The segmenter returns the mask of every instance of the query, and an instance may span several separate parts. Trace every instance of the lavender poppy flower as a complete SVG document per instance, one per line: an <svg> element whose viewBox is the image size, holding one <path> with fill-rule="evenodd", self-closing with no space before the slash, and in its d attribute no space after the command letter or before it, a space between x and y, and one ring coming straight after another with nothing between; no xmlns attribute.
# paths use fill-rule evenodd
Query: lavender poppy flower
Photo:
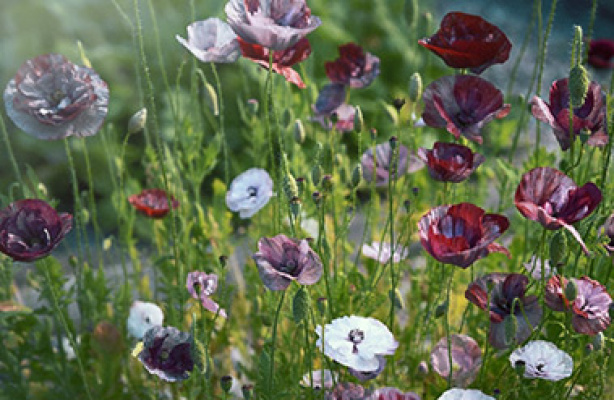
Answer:
<svg viewBox="0 0 614 400"><path fill-rule="evenodd" d="M225 7L228 23L239 37L249 43L256 44L275 51L284 50L292 46L318 27L322 23L319 18L311 15L311 11L304 0L230 0Z"/></svg>
<svg viewBox="0 0 614 400"><path fill-rule="evenodd" d="M236 35L230 26L218 18L207 18L209 19L195 22L187 26L187 40L176 34L176 39L197 58L202 62L229 63L235 62L240 56L239 44Z"/></svg>
<svg viewBox="0 0 614 400"><path fill-rule="evenodd" d="M470 148L462 145L448 143L436 142L432 150L422 148L418 149L417 155L426 165L430 175L434 179L438 181L457 183L466 180L486 159L480 154L472 152Z"/></svg>
<svg viewBox="0 0 614 400"><path fill-rule="evenodd" d="M496 400L494 397L486 395L482 392L478 390L474 389L465 389L453 388L444 392L437 400Z"/></svg>
<svg viewBox="0 0 614 400"><path fill-rule="evenodd" d="M421 400L420 396L413 392L405 392L405 393L398 389L393 387L383 387L375 390L372 395L367 399L372 400Z"/></svg>
<svg viewBox="0 0 614 400"><path fill-rule="evenodd" d="M486 124L495 119L503 118L509 114L511 108L509 104L503 104L503 94L491 83L477 76L465 75L443 77L429 84L423 93L424 109L422 117L426 125L437 128L445 128L458 140L462 134L468 139L481 144L483 139L479 132Z"/></svg>
<svg viewBox="0 0 614 400"><path fill-rule="evenodd" d="M349 382L339 382L332 390L326 393L326 400L365 400L369 395L369 391L360 385Z"/></svg>
<svg viewBox="0 0 614 400"><path fill-rule="evenodd" d="M146 332L141 346L137 346L134 353L148 371L169 382L173 382L189 378L189 374L193 369L195 363L192 354L194 350L194 344L193 339L190 334L180 331L173 327L168 327L154 326Z"/></svg>
<svg viewBox="0 0 614 400"><path fill-rule="evenodd" d="M361 47L353 43L349 43L339 47L340 57L336 60L325 64L326 73L331 82L346 85L352 88L362 88L370 85L375 78L379 75L379 58L369 53L365 53Z"/></svg>
<svg viewBox="0 0 614 400"><path fill-rule="evenodd" d="M218 314L226 319L227 315L225 310L220 308L218 304L209 297L217 290L218 278L216 274L207 274L204 272L198 271L194 271L187 274L186 287L192 298L199 300L204 308L213 313Z"/></svg>
<svg viewBox="0 0 614 400"><path fill-rule="evenodd" d="M481 366L481 349L474 339L466 335L460 335L452 334L450 338L452 362L452 368L450 368L449 360L448 341L448 337L443 337L432 350L430 354L430 361L434 371L442 377L447 379L452 369L452 379L455 386L466 387L474 381Z"/></svg>
<svg viewBox="0 0 614 400"><path fill-rule="evenodd" d="M515 337L516 343L521 343L529 337L533 329L541 320L543 312L535 295L526 296L526 289L529 281L527 276L519 274L489 274L471 283L465 293L465 297L471 302L490 314L490 326L489 341L494 348L502 349L511 345L506 341L505 324L506 320L512 315L516 318L517 326ZM514 299L518 300L514 308Z"/></svg>
<svg viewBox="0 0 614 400"><path fill-rule="evenodd" d="M316 283L320 278L323 272L323 266L319 257L310 247L306 240L291 239L282 234L270 238L261 238L258 243L259 251L253 255L253 259L256 261L261 279L267 288L271 290L285 290L295 279L299 284L306 285L311 285Z"/></svg>
<svg viewBox="0 0 614 400"><path fill-rule="evenodd" d="M27 61L20 67L16 75L8 84L4 92L4 100L7 114L19 128L28 134L41 139L52 140L75 136L79 137L92 136L98 132L107 114L109 93L107 85L93 69L73 64L60 54L46 54Z"/></svg>
<svg viewBox="0 0 614 400"><path fill-rule="evenodd" d="M536 378L553 381L558 381L571 376L573 369L573 361L570 355L559 349L553 343L540 340L535 340L528 343L524 346L513 351L509 358L512 367L520 366L524 367L524 378Z"/></svg>
<svg viewBox="0 0 614 400"><path fill-rule="evenodd" d="M16 261L31 262L46 256L52 252L72 227L72 215L65 213L58 214L49 204L42 200L36 199L26 199L11 203L8 207L0 211L0 251Z"/></svg>
<svg viewBox="0 0 614 400"><path fill-rule="evenodd" d="M554 81L550 90L550 104L545 103L542 99L536 96L531 100L533 117L550 125L557 140L563 151L569 149L572 141L570 136L569 115L570 94L568 85L570 80L567 78ZM579 135L582 131L589 134L587 144L594 146L605 146L608 141L605 94L597 82L591 82L584 102L581 106L573 109L573 135Z"/></svg>
<svg viewBox="0 0 614 400"><path fill-rule="evenodd" d="M170 211L168 197L166 191L159 189L143 189L140 194L131 195L128 200L130 204L143 214L151 218L159 219L165 217ZM179 203L171 194L171 205L173 209L178 208Z"/></svg>
<svg viewBox="0 0 614 400"><path fill-rule="evenodd" d="M496 214L486 214L484 210L470 203L461 203L454 205L446 205L433 208L419 220L419 232L422 245L434 258L443 263L456 265L465 269L478 259L485 257L492 252L500 252L509 256L509 250L493 241L509 228L509 221L505 216Z"/></svg>
<svg viewBox="0 0 614 400"><path fill-rule="evenodd" d="M251 217L266 205L273 194L273 182L270 176L265 170L257 168L251 168L238 176L233 180L226 195L226 203L229 209L239 213L240 218L245 219Z"/></svg>
<svg viewBox="0 0 614 400"><path fill-rule="evenodd" d="M410 155L406 146L397 144L397 163L393 166L393 151L389 141L375 146L375 157L373 157L373 148L367 149L361 158L361 162L364 179L368 182L375 180L376 187L384 187L388 185L389 179L393 176L397 179L402 175L408 172L411 173L420 169L424 166L419 159L414 155Z"/></svg>
<svg viewBox="0 0 614 400"><path fill-rule="evenodd" d="M567 229L581 245L586 254L590 254L579 234L571 224L581 220L586 217L598 206L602 199L602 194L598 187L590 182L579 188L573 180L558 170L547 167L539 167L531 170L523 175L520 183L515 194L515 204L520 213L528 219L538 222L547 229L552 230L563 228Z"/></svg>

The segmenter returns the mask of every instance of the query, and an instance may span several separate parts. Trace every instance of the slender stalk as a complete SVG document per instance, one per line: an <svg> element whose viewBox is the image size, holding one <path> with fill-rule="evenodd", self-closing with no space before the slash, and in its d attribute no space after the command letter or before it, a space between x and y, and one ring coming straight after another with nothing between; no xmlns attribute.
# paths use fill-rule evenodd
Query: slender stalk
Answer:
<svg viewBox="0 0 614 400"><path fill-rule="evenodd" d="M451 269L450 278L449 278L446 290L446 300L447 308L445 314L444 323L444 327L445 333L447 340L447 348L449 368L449 373L447 377L447 387L449 390L452 386L452 378L453 364L452 353L451 334L451 330L449 320L449 313L450 295L454 274L455 269ZM445 265L442 264L441 268L445 268Z"/></svg>
<svg viewBox="0 0 614 400"><path fill-rule="evenodd" d="M23 184L23 179L13 152L8 133L4 120L4 119L0 114L0 129L2 132L4 140L6 145L8 157L12 166L15 176L20 185L21 189L23 195L26 196L25 188Z"/></svg>
<svg viewBox="0 0 614 400"><path fill-rule="evenodd" d="M210 63L216 86L218 94L219 114L219 129L222 136L223 146L224 165L225 183L228 188L229 182L229 160L228 145L228 141L225 130L225 112L223 95L221 81L219 77L215 63Z"/></svg>
<svg viewBox="0 0 614 400"><path fill-rule="evenodd" d="M103 261L102 238L102 232L98 220L96 203L95 198L94 183L89 155L89 152L85 138L83 138L84 156L88 181L88 190L89 200L88 202L91 222L94 228L96 247L98 254L99 265L102 265Z"/></svg>
<svg viewBox="0 0 614 400"><path fill-rule="evenodd" d="M274 389L274 373L275 359L274 357L275 353L277 333L277 329L278 325L280 312L282 307L285 296L285 289L281 294L279 302L275 315L273 325L272 339L271 356L270 361L269 380L267 383L267 391L268 395L273 399L275 394Z"/></svg>

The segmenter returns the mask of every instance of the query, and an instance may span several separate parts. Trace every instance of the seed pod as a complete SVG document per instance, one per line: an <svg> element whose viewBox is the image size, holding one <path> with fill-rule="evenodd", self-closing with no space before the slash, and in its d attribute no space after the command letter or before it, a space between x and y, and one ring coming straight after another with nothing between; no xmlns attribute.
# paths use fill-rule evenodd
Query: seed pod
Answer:
<svg viewBox="0 0 614 400"><path fill-rule="evenodd" d="M299 197L293 197L290 202L290 210L294 218L296 219L300 213L301 207L301 201Z"/></svg>

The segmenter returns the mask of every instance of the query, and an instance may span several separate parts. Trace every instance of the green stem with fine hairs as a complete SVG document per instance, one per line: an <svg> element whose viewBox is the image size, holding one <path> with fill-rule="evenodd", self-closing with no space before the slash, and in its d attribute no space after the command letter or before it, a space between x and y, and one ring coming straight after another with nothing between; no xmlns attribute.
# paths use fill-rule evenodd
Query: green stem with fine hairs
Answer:
<svg viewBox="0 0 614 400"><path fill-rule="evenodd" d="M8 157L10 161L15 175L20 185L21 189L23 195L26 196L25 188L23 182L22 176L15 158L9 138L8 132L3 118L0 114L0 129L2 132L6 146L7 150Z"/></svg>

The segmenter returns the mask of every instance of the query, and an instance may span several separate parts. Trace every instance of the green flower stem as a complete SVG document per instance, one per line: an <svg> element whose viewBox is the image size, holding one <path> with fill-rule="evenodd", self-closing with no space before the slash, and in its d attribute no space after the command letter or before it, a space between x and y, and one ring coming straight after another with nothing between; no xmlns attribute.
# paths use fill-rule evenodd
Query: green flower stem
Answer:
<svg viewBox="0 0 614 400"><path fill-rule="evenodd" d="M397 179L398 177L398 147L401 143L397 143L394 149L392 149L392 169L392 174L389 178L388 183L388 213L390 241L390 253L389 264L391 287L391 291L389 294L390 304L389 321L390 329L394 334L395 310L395 299L394 295L396 290L397 282L397 278L394 265L394 254L396 250L394 223L394 197ZM391 372L392 376L396 376L396 363L393 362L391 366ZM381 245L383 248L383 243Z"/></svg>
<svg viewBox="0 0 614 400"><path fill-rule="evenodd" d="M277 331L280 313L286 293L284 289L280 296L279 303L275 315L273 325L272 338L272 342L270 362L269 379L267 383L267 392L271 399L275 397L274 384L274 377L275 357L274 359L276 345Z"/></svg>
<svg viewBox="0 0 614 400"><path fill-rule="evenodd" d="M222 136L223 146L224 167L225 181L226 187L228 187L230 182L229 179L229 160L228 145L228 141L225 130L225 112L223 95L221 81L218 74L216 64L212 62L210 63L216 86L218 94L219 114L219 131Z"/></svg>
<svg viewBox="0 0 614 400"><path fill-rule="evenodd" d="M24 197L26 196L25 187L23 184L22 176L15 158L9 138L8 132L3 118L0 114L0 130L2 130L3 137L6 145L8 157L12 166L15 176L20 185L21 190Z"/></svg>
<svg viewBox="0 0 614 400"><path fill-rule="evenodd" d="M98 257L99 265L103 264L102 234L100 226L98 222L97 211L94 189L94 183L89 155L89 152L85 138L83 138L84 157L88 181L88 196L89 194L88 208L90 212L90 219L94 228L95 236L96 248L98 252Z"/></svg>
<svg viewBox="0 0 614 400"><path fill-rule="evenodd" d="M447 377L447 387L449 390L452 386L452 374L453 368L451 336L451 330L449 320L449 316L450 294L455 270L456 269L452 268L446 289L446 301L447 307L444 319L444 327L445 333L447 340L447 348L449 367L449 373ZM442 264L441 269L446 267Z"/></svg>

